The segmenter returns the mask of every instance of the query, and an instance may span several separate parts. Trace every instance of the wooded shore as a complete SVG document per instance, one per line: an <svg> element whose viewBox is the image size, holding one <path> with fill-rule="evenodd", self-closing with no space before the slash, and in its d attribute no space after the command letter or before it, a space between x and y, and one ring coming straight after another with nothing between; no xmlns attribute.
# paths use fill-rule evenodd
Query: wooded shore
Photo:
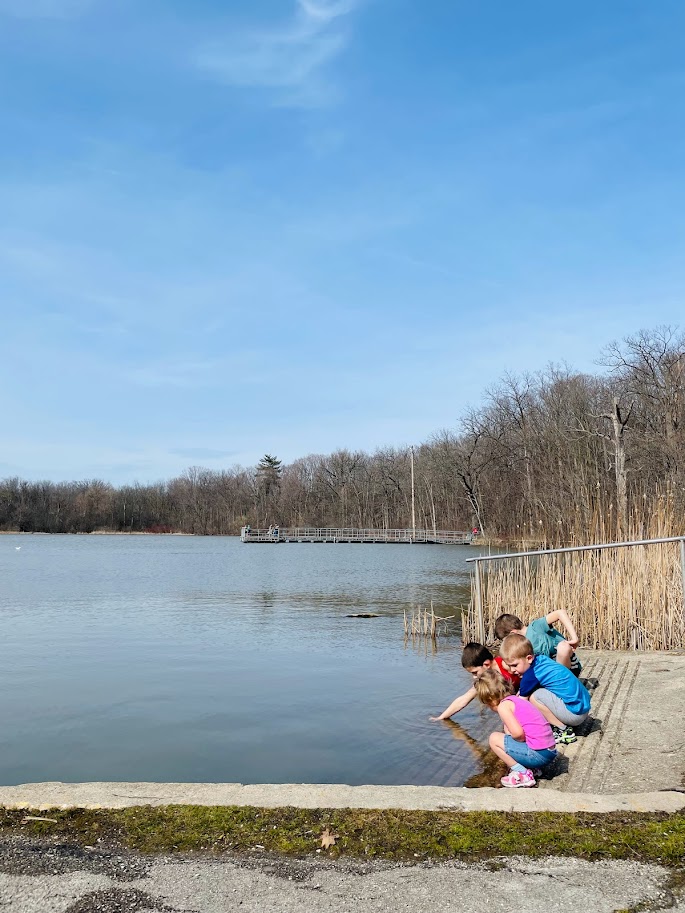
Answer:
<svg viewBox="0 0 685 913"><path fill-rule="evenodd" d="M243 526L395 528L478 529L485 543L587 544L598 529L607 541L626 537L628 527L647 529L654 516L685 517L685 334L675 328L659 327L608 345L598 354L603 373L590 374L555 365L538 374L505 375L497 385L486 391L481 405L466 412L453 429L439 430L418 446L381 448L372 453L344 448L327 455L307 455L287 463L268 453L255 466L212 469L194 466L169 481L115 486L99 478L71 482L29 481L16 477L0 480L0 530L30 532L152 532L237 535ZM681 519L663 535L677 534L684 529Z"/></svg>

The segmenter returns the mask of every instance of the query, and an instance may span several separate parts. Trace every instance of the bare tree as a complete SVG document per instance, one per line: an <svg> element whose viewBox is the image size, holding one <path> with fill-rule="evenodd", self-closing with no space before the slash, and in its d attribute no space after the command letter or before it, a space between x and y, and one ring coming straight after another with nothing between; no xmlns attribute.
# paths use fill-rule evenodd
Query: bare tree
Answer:
<svg viewBox="0 0 685 913"><path fill-rule="evenodd" d="M603 350L600 363L610 368L614 380L627 398L635 401L638 423L645 443L656 444L656 457L662 461L667 474L676 475L682 471L682 453L685 437L685 334L672 326L661 326L651 331L644 330L619 342L613 342Z"/></svg>

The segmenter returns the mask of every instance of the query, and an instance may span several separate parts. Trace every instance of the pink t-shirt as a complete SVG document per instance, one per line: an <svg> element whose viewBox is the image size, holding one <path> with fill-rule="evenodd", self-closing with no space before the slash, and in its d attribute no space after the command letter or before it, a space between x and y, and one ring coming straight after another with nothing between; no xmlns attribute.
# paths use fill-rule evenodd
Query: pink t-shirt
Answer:
<svg viewBox="0 0 685 913"><path fill-rule="evenodd" d="M555 748L555 742L551 727L540 711L527 700L516 695L505 697L504 701L511 701L514 705L514 712L517 720L523 729L526 743L532 750L551 749Z"/></svg>

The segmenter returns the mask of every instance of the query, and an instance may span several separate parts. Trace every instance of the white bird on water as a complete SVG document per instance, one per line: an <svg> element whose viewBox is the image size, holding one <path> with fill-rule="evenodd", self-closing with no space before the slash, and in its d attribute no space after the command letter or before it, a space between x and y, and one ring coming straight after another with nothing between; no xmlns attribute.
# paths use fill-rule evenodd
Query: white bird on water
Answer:
<svg viewBox="0 0 685 913"><path fill-rule="evenodd" d="M16 545L15 550L20 550L21 548L21 546L17 546Z"/></svg>

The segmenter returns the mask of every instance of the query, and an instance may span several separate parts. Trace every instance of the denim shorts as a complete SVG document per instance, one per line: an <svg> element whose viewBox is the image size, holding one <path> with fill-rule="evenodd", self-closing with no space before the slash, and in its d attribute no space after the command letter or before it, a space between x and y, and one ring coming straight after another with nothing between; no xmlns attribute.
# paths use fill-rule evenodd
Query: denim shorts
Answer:
<svg viewBox="0 0 685 913"><path fill-rule="evenodd" d="M541 768L545 766L555 759L557 753L556 749L542 749L536 750L532 749L524 742L517 741L511 735L504 735L504 749L508 755L518 763L527 768Z"/></svg>

